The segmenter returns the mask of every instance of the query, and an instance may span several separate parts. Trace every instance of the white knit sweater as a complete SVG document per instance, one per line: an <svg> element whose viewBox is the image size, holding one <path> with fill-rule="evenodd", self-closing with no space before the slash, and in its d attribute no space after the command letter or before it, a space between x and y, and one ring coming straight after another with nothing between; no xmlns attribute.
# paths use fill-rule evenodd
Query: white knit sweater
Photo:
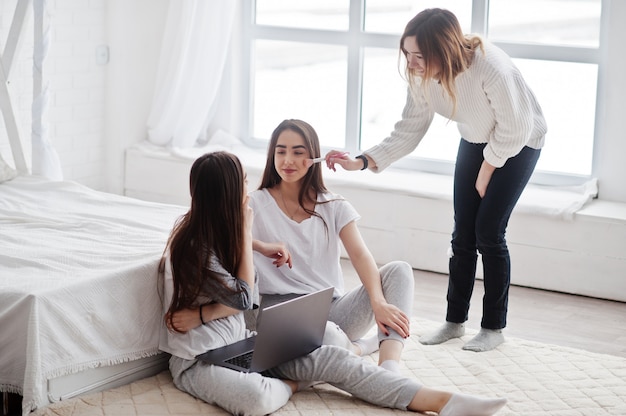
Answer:
<svg viewBox="0 0 626 416"><path fill-rule="evenodd" d="M509 57L500 49L484 40L485 54L478 49L469 68L455 78L457 101L456 112L452 115L453 103L438 81L429 80L421 89L418 85L412 93L408 91L406 104L400 121L395 124L394 130L389 137L379 144L363 152L375 161L376 165L372 170L376 172L382 171L395 161L412 152L423 138L434 117L435 112L456 122L461 136L466 140L473 143L488 143L483 152L485 160L495 167L502 167L509 158L517 155L524 146L538 149L543 146L547 127L540 107L533 93Z"/></svg>

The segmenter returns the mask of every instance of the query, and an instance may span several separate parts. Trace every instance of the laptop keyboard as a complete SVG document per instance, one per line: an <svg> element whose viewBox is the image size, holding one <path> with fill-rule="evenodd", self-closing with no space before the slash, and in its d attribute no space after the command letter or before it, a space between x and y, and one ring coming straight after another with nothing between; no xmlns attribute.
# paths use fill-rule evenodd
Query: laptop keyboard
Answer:
<svg viewBox="0 0 626 416"><path fill-rule="evenodd" d="M225 361L228 363L233 364L242 368L250 368L252 359L253 352L251 350L250 352L234 357Z"/></svg>

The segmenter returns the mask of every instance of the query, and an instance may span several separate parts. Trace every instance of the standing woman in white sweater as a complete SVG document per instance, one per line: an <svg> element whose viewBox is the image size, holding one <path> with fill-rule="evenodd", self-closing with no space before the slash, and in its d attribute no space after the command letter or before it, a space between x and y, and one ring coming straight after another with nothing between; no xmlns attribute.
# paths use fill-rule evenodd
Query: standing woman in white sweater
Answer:
<svg viewBox="0 0 626 416"><path fill-rule="evenodd" d="M483 312L480 332L462 347L468 351L485 351L493 349L504 341L502 330L506 325L510 271L510 258L505 236L508 220L537 163L547 130L542 111L534 95L509 57L500 49L477 36L464 35L455 14L443 9L426 9L414 17L407 25L400 41L400 50L406 58L406 76L409 85L407 101L400 120L388 138L353 159L333 150L326 155L327 166L332 169L338 164L346 170L368 169L379 173L392 163L413 151L426 133L436 113L456 122L461 136L454 176L454 225L449 263L446 323L434 333L423 335L419 341L424 344L438 344L464 335L477 266L477 251L482 255L485 293L483 300Z"/></svg>

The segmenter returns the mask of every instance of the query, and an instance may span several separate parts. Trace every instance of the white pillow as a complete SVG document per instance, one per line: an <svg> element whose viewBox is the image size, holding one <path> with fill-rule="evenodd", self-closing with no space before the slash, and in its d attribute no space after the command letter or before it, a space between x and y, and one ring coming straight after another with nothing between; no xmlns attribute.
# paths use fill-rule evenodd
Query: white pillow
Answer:
<svg viewBox="0 0 626 416"><path fill-rule="evenodd" d="M17 171L7 164L4 160L0 154L0 183L11 180L17 176Z"/></svg>

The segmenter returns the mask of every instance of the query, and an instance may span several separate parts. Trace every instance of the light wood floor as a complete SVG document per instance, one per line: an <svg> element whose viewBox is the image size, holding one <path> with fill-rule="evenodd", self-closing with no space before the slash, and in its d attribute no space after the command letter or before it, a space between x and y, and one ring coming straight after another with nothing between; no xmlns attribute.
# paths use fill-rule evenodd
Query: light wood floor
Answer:
<svg viewBox="0 0 626 416"><path fill-rule="evenodd" d="M570 347L595 352L626 357L626 303L610 301L516 286L511 286L509 300L508 324L504 332L505 336ZM445 319L447 282L447 275L429 272L414 270L415 283L414 316L443 323ZM467 327L479 330L482 311L482 301L483 291L482 280L477 280L472 299ZM349 261L343 260L347 288L358 283L358 278Z"/></svg>

